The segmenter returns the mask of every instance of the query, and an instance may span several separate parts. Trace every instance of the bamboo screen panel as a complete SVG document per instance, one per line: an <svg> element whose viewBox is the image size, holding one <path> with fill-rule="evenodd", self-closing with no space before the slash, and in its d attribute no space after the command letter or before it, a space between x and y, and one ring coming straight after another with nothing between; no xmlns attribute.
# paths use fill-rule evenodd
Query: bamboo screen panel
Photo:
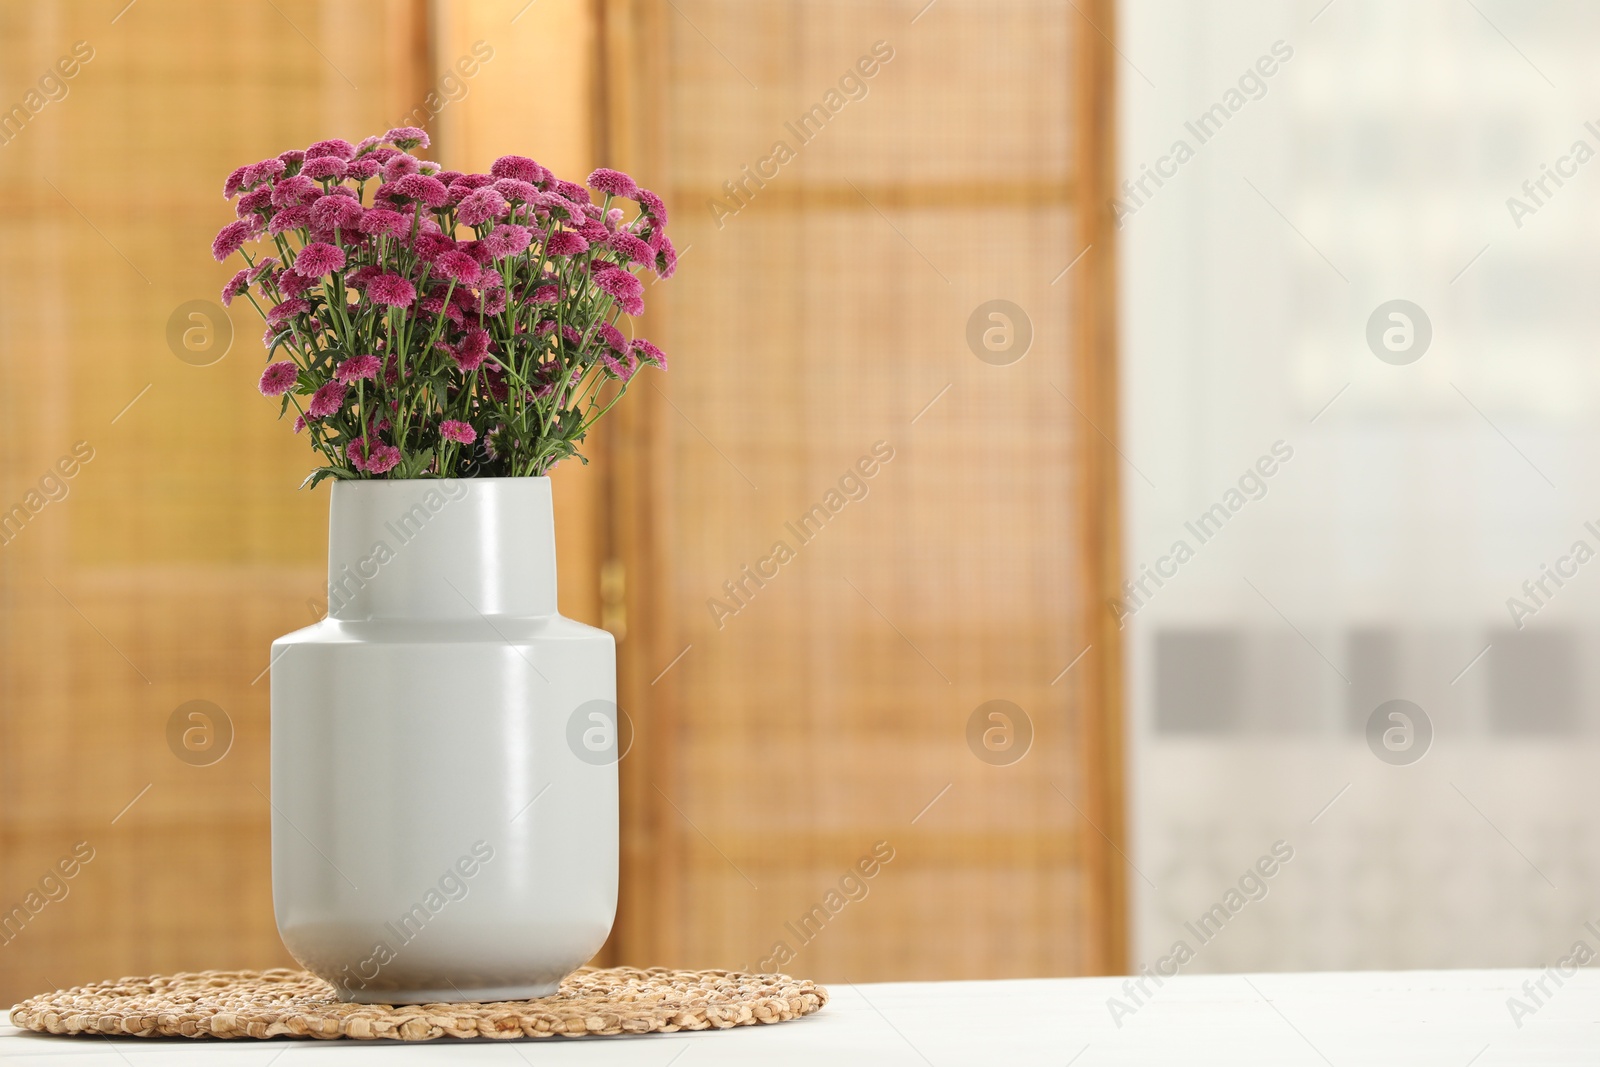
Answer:
<svg viewBox="0 0 1600 1067"><path fill-rule="evenodd" d="M638 738L625 764L624 906L614 951L628 963L787 969L828 979L872 980L1088 973L1121 966L1121 859L1116 855L1115 632L1104 633L1101 586L1116 567L1107 526L1116 501L1109 438L1115 423L1107 378L1110 248L1088 203L1108 157L1105 39L1067 2L774 2L619 0L605 8L612 158L668 197L681 268L649 291L646 330L673 358L670 374L647 377L613 437L626 487L617 512L618 543L629 561L630 617L622 692ZM968 342L974 311L995 298L1014 302L1033 335L1024 359ZM1012 745L1031 723L1031 749L1000 751L1006 723L977 710L994 699L1014 703ZM1083 7L1111 28L1103 4Z"/></svg>
<svg viewBox="0 0 1600 1067"><path fill-rule="evenodd" d="M168 319L187 300L215 301L227 269L209 259L209 240L231 216L220 182L232 167L328 136L382 131L412 108L421 92L420 10L407 2L282 0L265 3L96 1L90 4L0 4L0 106L45 102L0 137L0 385L8 405L0 429L0 508L40 503L0 541L0 912L27 911L0 935L0 1001L48 988L129 973L290 963L276 936L271 908L267 747L267 649L273 637L310 622L324 579L326 494L296 491L312 457L254 390L263 360L255 311L235 305L232 351L208 366L214 347L181 361L167 343ZM232 720L232 750L208 767L181 761L168 746L169 718L189 700L211 701ZM42 81L81 42L73 77ZM45 880L65 860L75 876Z"/></svg>

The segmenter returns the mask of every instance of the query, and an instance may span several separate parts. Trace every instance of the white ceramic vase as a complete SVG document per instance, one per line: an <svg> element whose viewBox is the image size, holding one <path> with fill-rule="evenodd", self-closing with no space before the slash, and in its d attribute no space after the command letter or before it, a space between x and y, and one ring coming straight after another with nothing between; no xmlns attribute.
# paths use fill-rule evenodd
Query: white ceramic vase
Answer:
<svg viewBox="0 0 1600 1067"><path fill-rule="evenodd" d="M335 985L342 999L374 1004L522 999L546 995L602 946L614 919L618 885L617 727L614 641L610 634L558 615L551 482L544 478L334 482L330 506L329 613L323 621L273 642L271 665L271 781L274 902L278 929L299 963Z"/></svg>

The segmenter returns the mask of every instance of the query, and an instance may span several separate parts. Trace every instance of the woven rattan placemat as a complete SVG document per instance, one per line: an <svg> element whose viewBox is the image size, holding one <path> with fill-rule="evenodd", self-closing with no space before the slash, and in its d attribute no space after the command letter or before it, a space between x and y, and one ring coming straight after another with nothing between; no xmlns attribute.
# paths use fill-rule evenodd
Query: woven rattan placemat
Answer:
<svg viewBox="0 0 1600 1067"><path fill-rule="evenodd" d="M469 1038L575 1037L709 1029L788 1021L818 1011L829 999L825 989L806 979L723 971L614 968L580 970L566 979L556 995L525 1001L387 1006L338 1002L331 985L307 972L285 969L258 971L218 971L123 979L72 988L29 998L11 1009L10 1020L18 1027L46 1033L265 1039L280 1036L421 1041L444 1037Z"/></svg>

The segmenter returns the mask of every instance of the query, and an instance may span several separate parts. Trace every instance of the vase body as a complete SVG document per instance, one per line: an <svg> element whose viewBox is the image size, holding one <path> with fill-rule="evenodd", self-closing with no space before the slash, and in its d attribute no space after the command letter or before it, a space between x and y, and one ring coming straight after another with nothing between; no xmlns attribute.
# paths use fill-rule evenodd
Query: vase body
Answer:
<svg viewBox="0 0 1600 1067"><path fill-rule="evenodd" d="M384 1003L519 999L548 995L602 946L614 921L618 880L618 814L614 640L609 633L561 617L556 608L554 526L548 478L334 482L330 507L329 612L323 621L274 641L271 663L271 781L274 908L279 931L292 956L353 1002Z"/></svg>

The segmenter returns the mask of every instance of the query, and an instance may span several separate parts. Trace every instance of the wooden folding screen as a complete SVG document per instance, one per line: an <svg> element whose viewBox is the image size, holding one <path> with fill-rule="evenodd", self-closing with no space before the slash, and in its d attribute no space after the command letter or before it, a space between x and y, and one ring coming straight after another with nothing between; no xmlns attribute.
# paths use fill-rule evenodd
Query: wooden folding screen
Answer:
<svg viewBox="0 0 1600 1067"><path fill-rule="evenodd" d="M602 5L608 141L600 151L666 196L682 264L675 278L651 287L643 329L673 357L671 373L647 378L614 428L615 544L627 571L629 636L623 645L623 694L638 736L625 765L624 903L615 949L620 960L702 966L769 966L851 980L1092 973L1124 965L1117 636L1104 602L1117 577L1112 237L1104 210L1111 175L1111 4L1024 2L613 0Z"/></svg>

